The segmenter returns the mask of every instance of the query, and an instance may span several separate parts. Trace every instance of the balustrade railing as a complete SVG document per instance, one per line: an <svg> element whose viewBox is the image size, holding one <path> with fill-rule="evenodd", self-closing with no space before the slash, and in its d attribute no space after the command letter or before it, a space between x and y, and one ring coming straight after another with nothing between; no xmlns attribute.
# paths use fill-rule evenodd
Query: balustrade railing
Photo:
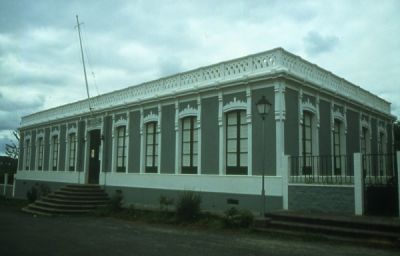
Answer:
<svg viewBox="0 0 400 256"><path fill-rule="evenodd" d="M159 79L98 96L90 99L91 106L97 111L111 107L137 102L160 96L174 94L180 91L191 90L195 87L201 87L214 86L219 83L223 83L239 79L246 79L253 76L266 75L275 72L283 72L299 77L303 80L307 80L325 89L350 98L362 104L365 104L386 114L390 114L390 104L384 100L359 87L354 85L343 79L307 61L280 48L277 48L272 50L199 68L194 70ZM88 99L65 105L29 115L22 118L21 127L66 117L87 113L89 112Z"/></svg>
<svg viewBox="0 0 400 256"><path fill-rule="evenodd" d="M362 156L362 170L365 184L370 184L377 185L379 184L384 185L397 182L396 175L395 155L391 154L366 154Z"/></svg>
<svg viewBox="0 0 400 256"><path fill-rule="evenodd" d="M339 156L293 156L289 157L289 183L316 184L328 184L341 185L352 184L354 183L353 172L354 174L353 165L353 156L341 155Z"/></svg>

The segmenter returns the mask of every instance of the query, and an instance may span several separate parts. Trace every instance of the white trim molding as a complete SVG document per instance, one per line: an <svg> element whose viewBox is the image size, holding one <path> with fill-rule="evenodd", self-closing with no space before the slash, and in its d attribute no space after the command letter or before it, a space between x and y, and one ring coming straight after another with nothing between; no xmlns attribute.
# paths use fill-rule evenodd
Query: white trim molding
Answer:
<svg viewBox="0 0 400 256"><path fill-rule="evenodd" d="M199 112L198 109L196 109L192 107L188 104L183 110L179 111L178 118L180 119L190 116L195 116L197 117Z"/></svg>
<svg viewBox="0 0 400 256"><path fill-rule="evenodd" d="M235 110L247 110L247 103L245 101L237 100L236 96L235 98L234 96L233 100L223 106L223 111L224 113Z"/></svg>
<svg viewBox="0 0 400 256"><path fill-rule="evenodd" d="M159 122L159 114L161 113L156 114L155 115L151 109L150 113L143 118L143 124L145 124L149 122Z"/></svg>

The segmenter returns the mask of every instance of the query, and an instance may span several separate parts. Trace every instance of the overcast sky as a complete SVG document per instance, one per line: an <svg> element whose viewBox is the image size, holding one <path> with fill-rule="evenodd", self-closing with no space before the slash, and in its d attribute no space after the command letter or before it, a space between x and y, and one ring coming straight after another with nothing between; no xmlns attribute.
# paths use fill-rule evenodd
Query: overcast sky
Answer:
<svg viewBox="0 0 400 256"><path fill-rule="evenodd" d="M88 76L91 95L97 95L175 73L225 60L280 47L302 57L391 102L393 115L400 116L400 1L393 0L367 1L337 1L288 1L256 0L240 1L231 0L167 1L34 1L0 0L0 155L4 153L4 145L12 137L9 131L19 127L21 116L85 98L86 94L81 61L75 14L84 23L82 30L87 60Z"/></svg>

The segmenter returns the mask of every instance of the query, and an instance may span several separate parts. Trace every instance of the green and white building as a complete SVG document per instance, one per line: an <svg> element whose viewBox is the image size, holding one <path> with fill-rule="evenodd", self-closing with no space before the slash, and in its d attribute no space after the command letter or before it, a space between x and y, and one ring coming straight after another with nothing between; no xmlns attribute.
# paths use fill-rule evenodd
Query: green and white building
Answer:
<svg viewBox="0 0 400 256"><path fill-rule="evenodd" d="M53 189L72 183L101 185L110 193L116 190L122 190L125 202L145 206L158 206L160 196L176 197L185 190L194 190L202 195L202 209L221 211L233 206L258 211L262 209L262 178L264 174L266 196L264 201L267 211L284 209L295 210L316 210L360 214L365 213L365 185L374 183L376 176L387 181L394 177L396 168L392 157L393 153L393 120L389 102L281 48L276 49L227 61L166 77L88 99L50 109L23 117L20 126L21 144L18 171L15 177L15 196L21 198L36 183L46 183ZM258 113L256 104L263 96L272 106L264 121Z"/></svg>

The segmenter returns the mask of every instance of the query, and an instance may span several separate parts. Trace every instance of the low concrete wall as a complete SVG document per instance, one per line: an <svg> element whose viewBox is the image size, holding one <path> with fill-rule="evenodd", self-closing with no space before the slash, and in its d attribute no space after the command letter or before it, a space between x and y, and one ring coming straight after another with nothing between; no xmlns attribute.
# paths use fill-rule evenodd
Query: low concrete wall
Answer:
<svg viewBox="0 0 400 256"><path fill-rule="evenodd" d="M355 214L354 199L354 187L350 186L338 186L316 185L289 185L288 197L289 203L289 210L298 211L312 211L341 214Z"/></svg>

